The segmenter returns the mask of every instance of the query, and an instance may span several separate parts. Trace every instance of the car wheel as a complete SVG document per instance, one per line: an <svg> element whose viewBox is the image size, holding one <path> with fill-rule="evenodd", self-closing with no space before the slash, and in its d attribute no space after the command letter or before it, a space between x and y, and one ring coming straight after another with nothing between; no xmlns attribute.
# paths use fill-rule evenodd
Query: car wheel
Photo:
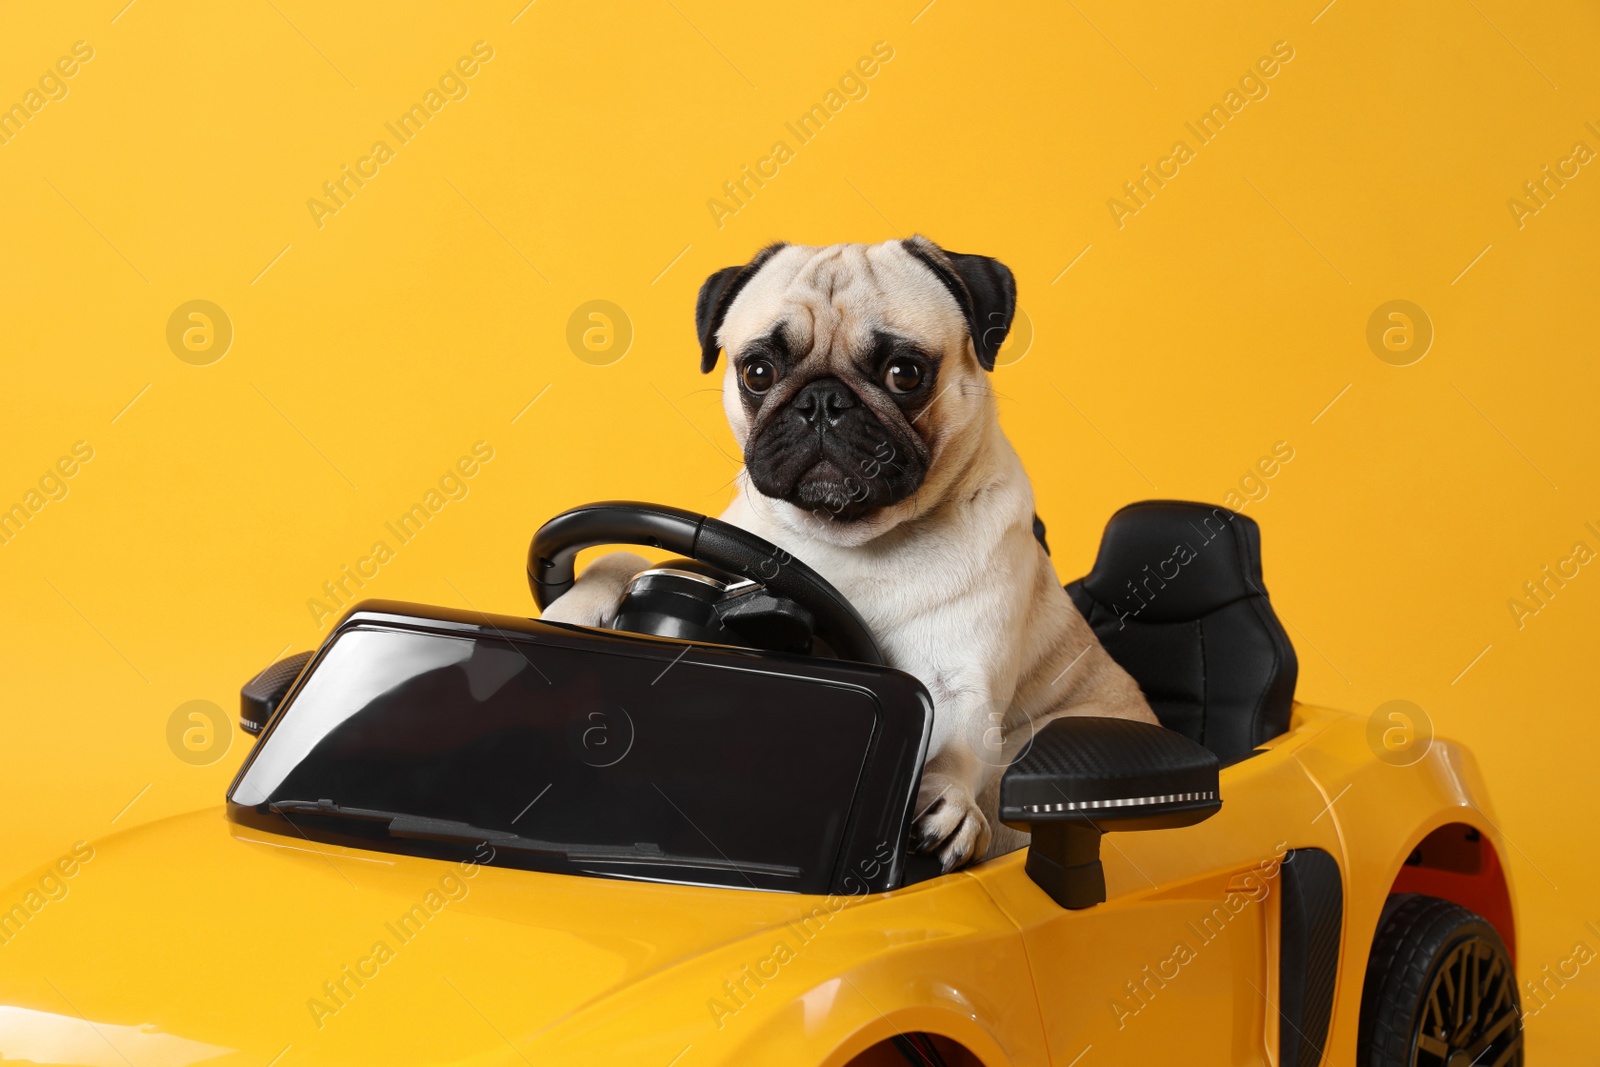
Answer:
<svg viewBox="0 0 1600 1067"><path fill-rule="evenodd" d="M1381 917L1365 979L1358 1046L1360 1067L1522 1067L1523 1039L1519 998L1513 966L1498 933L1482 917L1449 901L1417 894L1393 896Z"/></svg>

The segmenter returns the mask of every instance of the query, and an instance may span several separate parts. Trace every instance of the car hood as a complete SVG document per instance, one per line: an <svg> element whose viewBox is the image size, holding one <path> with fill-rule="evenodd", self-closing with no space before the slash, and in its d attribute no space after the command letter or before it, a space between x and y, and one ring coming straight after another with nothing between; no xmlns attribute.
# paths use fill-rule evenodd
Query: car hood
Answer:
<svg viewBox="0 0 1600 1067"><path fill-rule="evenodd" d="M288 1067L310 1063L517 1063L574 1019L644 982L670 982L707 953L738 956L735 945L807 914L819 898L548 874L367 852L276 835L232 824L220 808L170 818L65 851L61 860L0 891L0 979L0 1060L143 1067L247 1063ZM672 1018L652 1020L658 1038L671 1044Z"/></svg>

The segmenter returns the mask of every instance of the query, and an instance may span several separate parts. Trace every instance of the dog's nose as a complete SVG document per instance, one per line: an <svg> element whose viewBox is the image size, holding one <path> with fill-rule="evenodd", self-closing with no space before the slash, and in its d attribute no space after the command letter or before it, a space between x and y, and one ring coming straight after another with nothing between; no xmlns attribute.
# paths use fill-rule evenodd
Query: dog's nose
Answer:
<svg viewBox="0 0 1600 1067"><path fill-rule="evenodd" d="M790 406L808 426L820 429L838 424L843 412L858 405L855 395L840 379L833 377L824 377L809 383L798 392Z"/></svg>

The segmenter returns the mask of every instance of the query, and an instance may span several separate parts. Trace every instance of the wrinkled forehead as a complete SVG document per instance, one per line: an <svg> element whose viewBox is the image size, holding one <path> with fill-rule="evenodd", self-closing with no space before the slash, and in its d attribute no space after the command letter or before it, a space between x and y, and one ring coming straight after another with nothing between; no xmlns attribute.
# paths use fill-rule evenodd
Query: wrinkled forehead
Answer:
<svg viewBox="0 0 1600 1067"><path fill-rule="evenodd" d="M870 349L874 332L885 331L914 340L932 352L948 354L965 346L966 324L957 303L932 272L895 241L874 245L788 246L772 257L743 288L728 311L719 335L722 346L735 358L750 341L768 336L780 322L794 352L845 353Z"/></svg>

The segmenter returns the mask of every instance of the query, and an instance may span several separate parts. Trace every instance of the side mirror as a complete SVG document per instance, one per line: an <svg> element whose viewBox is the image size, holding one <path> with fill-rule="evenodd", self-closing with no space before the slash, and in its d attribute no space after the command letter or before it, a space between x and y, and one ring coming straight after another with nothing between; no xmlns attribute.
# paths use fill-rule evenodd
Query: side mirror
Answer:
<svg viewBox="0 0 1600 1067"><path fill-rule="evenodd" d="M292 685L313 656L315 651L305 651L278 661L249 680L241 689L240 728L248 734L258 737Z"/></svg>
<svg viewBox="0 0 1600 1067"><path fill-rule="evenodd" d="M1218 759L1212 752L1178 733L1156 725L1105 717L1067 717L1053 720L1037 733L1027 751L1007 770L1001 782L999 816L1006 825L1032 833L1025 869L1028 875L1061 906L1072 909L1086 908L1107 899L1099 855L1100 838L1105 832L1175 828L1195 824L1220 811Z"/></svg>

